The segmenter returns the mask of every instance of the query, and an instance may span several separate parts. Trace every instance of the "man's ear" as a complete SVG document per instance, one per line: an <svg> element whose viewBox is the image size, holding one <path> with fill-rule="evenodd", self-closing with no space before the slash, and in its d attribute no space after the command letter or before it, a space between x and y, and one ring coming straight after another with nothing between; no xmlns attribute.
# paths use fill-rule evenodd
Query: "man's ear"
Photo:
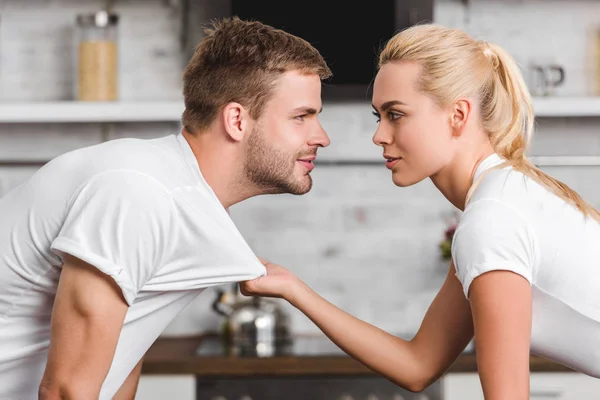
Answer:
<svg viewBox="0 0 600 400"><path fill-rule="evenodd" d="M248 112L241 104L234 102L230 102L222 108L221 115L225 130L232 140L237 141L241 141L248 132L250 125L250 116Z"/></svg>
<svg viewBox="0 0 600 400"><path fill-rule="evenodd" d="M470 100L466 99L460 99L451 106L450 113L450 122L452 130L454 136L461 136L466 126L470 116L472 110L472 106Z"/></svg>

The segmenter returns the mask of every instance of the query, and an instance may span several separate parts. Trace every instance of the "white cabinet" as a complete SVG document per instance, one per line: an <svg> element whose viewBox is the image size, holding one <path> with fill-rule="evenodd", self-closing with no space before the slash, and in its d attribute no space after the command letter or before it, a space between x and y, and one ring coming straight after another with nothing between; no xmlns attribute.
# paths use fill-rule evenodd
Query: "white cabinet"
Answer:
<svg viewBox="0 0 600 400"><path fill-rule="evenodd" d="M449 373L442 378L443 400L482 400L484 399L480 383L478 374L474 373Z"/></svg>
<svg viewBox="0 0 600 400"><path fill-rule="evenodd" d="M600 400L600 379L593 378L583 374L566 372L564 373L535 373L531 375L530 396L531 400L548 400L552 399L559 400Z"/></svg>
<svg viewBox="0 0 600 400"><path fill-rule="evenodd" d="M195 375L141 375L135 400L163 400L167 399L180 400L196 400L196 396Z"/></svg>
<svg viewBox="0 0 600 400"><path fill-rule="evenodd" d="M600 379L596 379L582 374L570 372L559 372L537 373L531 373L530 388L530 400L600 400ZM450 373L445 376L442 381L443 393L443 400L484 400L483 394L478 374L474 373Z"/></svg>

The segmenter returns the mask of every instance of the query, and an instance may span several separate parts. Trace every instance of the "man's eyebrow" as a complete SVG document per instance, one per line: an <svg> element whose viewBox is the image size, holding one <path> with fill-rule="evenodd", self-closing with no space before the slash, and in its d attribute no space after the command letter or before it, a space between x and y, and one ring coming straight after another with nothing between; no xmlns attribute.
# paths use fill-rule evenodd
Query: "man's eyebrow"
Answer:
<svg viewBox="0 0 600 400"><path fill-rule="evenodd" d="M306 106L301 106L303 107L298 107L292 110L291 113L294 114L306 114L313 115L322 112L323 108L322 108L318 111L314 108Z"/></svg>

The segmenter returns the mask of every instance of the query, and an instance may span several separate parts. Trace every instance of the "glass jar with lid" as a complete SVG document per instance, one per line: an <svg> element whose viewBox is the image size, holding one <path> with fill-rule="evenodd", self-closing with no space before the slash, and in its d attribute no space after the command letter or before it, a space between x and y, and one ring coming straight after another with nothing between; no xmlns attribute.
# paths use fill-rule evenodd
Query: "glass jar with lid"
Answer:
<svg viewBox="0 0 600 400"><path fill-rule="evenodd" d="M80 101L113 101L118 99L118 24L119 18L116 14L104 10L89 14L78 15L76 20L77 24L76 40L77 44L77 70L76 99Z"/></svg>
<svg viewBox="0 0 600 400"><path fill-rule="evenodd" d="M595 95L600 97L600 28L599 26L596 30L595 40L596 64L596 91Z"/></svg>

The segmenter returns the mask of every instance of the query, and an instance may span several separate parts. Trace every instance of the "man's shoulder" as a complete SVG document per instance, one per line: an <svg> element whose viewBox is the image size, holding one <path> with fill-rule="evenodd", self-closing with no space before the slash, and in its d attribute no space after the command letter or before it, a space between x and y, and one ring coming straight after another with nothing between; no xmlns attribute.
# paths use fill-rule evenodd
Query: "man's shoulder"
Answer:
<svg viewBox="0 0 600 400"><path fill-rule="evenodd" d="M183 166L181 159L173 147L169 147L164 138L154 139L121 138L73 150L63 154L53 159L42 168L46 175L61 177L61 181L67 179L83 183L101 174L116 175L120 170L129 175L136 174L140 176L145 175L153 178L167 185L171 176L175 176L180 173Z"/></svg>

